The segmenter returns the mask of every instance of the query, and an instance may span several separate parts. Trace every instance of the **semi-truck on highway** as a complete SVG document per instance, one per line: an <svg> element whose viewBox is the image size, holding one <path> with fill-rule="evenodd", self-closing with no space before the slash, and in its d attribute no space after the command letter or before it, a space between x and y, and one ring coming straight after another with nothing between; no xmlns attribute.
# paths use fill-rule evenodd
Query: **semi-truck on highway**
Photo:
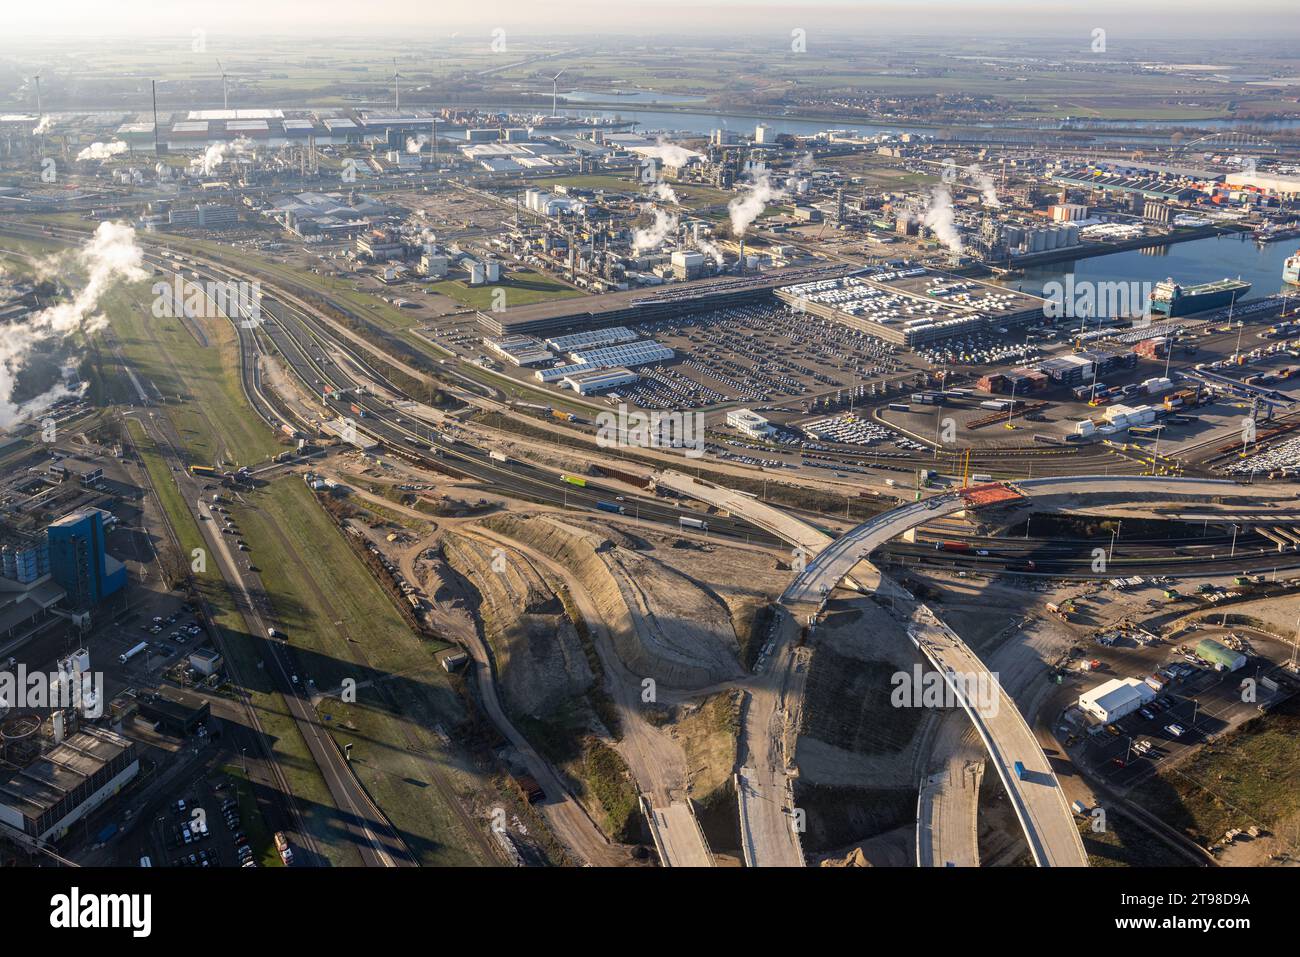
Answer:
<svg viewBox="0 0 1300 957"><path fill-rule="evenodd" d="M134 657L146 650L148 646L148 642L140 642L119 656L119 663L125 664Z"/></svg>
<svg viewBox="0 0 1300 957"><path fill-rule="evenodd" d="M943 541L935 544L936 550L940 550L960 552L966 552L970 551L971 547L968 543L957 541Z"/></svg>
<svg viewBox="0 0 1300 957"><path fill-rule="evenodd" d="M708 525L704 520L683 516L679 517L679 528L690 528L708 532Z"/></svg>
<svg viewBox="0 0 1300 957"><path fill-rule="evenodd" d="M561 481L579 487L586 487L587 483L586 479L580 477L565 475L561 475Z"/></svg>
<svg viewBox="0 0 1300 957"><path fill-rule="evenodd" d="M503 453L496 450L489 450L489 459L503 463L509 463L509 458Z"/></svg>
<svg viewBox="0 0 1300 957"><path fill-rule="evenodd" d="M596 501L596 508L605 511L623 515L626 511L624 506L614 503L603 501Z"/></svg>

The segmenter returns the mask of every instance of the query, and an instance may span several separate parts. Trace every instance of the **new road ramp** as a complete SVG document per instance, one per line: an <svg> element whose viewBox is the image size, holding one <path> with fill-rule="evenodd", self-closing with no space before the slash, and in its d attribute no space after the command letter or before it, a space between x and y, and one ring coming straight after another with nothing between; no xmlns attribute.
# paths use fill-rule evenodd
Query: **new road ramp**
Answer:
<svg viewBox="0 0 1300 957"><path fill-rule="evenodd" d="M1013 700L966 644L949 628L923 606L917 610L915 623L908 629L908 635L946 680L953 694L970 717L1011 800L1036 864L1042 867L1087 866L1087 857L1076 822L1048 759Z"/></svg>

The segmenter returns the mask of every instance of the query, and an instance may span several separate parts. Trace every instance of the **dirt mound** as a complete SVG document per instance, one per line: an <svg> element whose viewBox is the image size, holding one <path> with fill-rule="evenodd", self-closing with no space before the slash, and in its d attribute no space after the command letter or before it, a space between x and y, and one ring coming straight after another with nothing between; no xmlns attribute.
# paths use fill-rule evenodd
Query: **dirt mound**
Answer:
<svg viewBox="0 0 1300 957"><path fill-rule="evenodd" d="M616 652L629 671L640 677L648 677L668 688L694 689L740 676L738 646L728 607L683 574L642 553L623 548L609 538L547 517L498 515L483 523L498 533L517 539L572 569L592 597L612 637Z"/></svg>
<svg viewBox="0 0 1300 957"><path fill-rule="evenodd" d="M506 708L514 714L544 715L586 692L595 681L574 626L564 613L563 605L545 578L518 552L463 535L448 534L444 548L449 565L476 586L482 598L480 609L485 633L493 652Z"/></svg>

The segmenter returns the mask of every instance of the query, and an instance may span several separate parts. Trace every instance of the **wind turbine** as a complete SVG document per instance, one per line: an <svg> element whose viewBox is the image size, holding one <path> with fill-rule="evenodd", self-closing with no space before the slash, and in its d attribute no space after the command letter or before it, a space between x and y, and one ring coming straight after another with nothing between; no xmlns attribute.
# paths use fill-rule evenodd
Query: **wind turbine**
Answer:
<svg viewBox="0 0 1300 957"><path fill-rule="evenodd" d="M227 75L219 59L216 60L221 75L223 95L223 110L228 110L228 94Z"/></svg>
<svg viewBox="0 0 1300 957"><path fill-rule="evenodd" d="M399 81L402 77L397 67L397 59L393 58L394 68L393 76L394 88L395 113L400 110L400 104Z"/></svg>
<svg viewBox="0 0 1300 957"><path fill-rule="evenodd" d="M553 87L552 106L552 116L556 116L557 112L556 101L557 101L558 79L566 72L567 68L563 69L552 78Z"/></svg>

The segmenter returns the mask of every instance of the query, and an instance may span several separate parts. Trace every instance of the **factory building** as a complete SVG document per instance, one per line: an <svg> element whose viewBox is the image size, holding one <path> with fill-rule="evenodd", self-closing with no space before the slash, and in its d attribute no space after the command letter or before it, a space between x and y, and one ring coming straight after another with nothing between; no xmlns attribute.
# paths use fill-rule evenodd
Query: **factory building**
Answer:
<svg viewBox="0 0 1300 957"><path fill-rule="evenodd" d="M1089 209L1086 205L1074 203L1060 203L1050 207L1049 211L1054 222L1072 222L1087 219Z"/></svg>
<svg viewBox="0 0 1300 957"><path fill-rule="evenodd" d="M193 227L207 229L222 229L238 225L238 216L235 208L227 205L219 204L201 204L191 207L173 209L168 212L168 226Z"/></svg>
<svg viewBox="0 0 1300 957"><path fill-rule="evenodd" d="M397 235L386 230L377 229L357 236L355 246L357 255L375 262L379 262L405 258L405 246Z"/></svg>
<svg viewBox="0 0 1300 957"><path fill-rule="evenodd" d="M8 768L0 779L0 832L12 836L26 844L55 841L66 835L70 828L118 793L140 770L134 743L117 733L95 726L88 726L71 735L23 768Z"/></svg>
<svg viewBox="0 0 1300 957"><path fill-rule="evenodd" d="M80 608L93 608L126 585L126 570L124 565L107 553L103 512L97 509L83 509L51 523L47 530L51 576L66 591L72 606Z"/></svg>
<svg viewBox="0 0 1300 957"><path fill-rule="evenodd" d="M1083 713L1101 723L1112 723L1134 712L1156 697L1156 692L1143 681L1132 677L1113 679L1081 694L1078 699L1078 706Z"/></svg>
<svg viewBox="0 0 1300 957"><path fill-rule="evenodd" d="M672 253L671 262L674 278L678 280L686 280L699 278L703 274L705 263L705 257L701 252L679 250Z"/></svg>

